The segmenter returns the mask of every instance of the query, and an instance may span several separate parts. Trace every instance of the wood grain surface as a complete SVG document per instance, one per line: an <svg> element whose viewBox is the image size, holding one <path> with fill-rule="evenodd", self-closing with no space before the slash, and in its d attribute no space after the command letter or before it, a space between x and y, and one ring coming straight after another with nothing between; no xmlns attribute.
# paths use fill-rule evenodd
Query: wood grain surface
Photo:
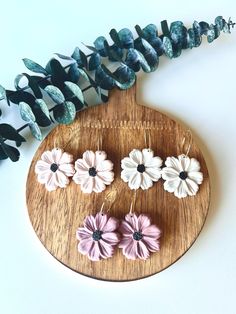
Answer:
<svg viewBox="0 0 236 314"><path fill-rule="evenodd" d="M110 93L109 103L92 107L79 113L74 123L68 126L62 125L56 127L43 141L35 154L30 167L27 182L26 197L28 210L31 222L38 237L47 250L60 262L78 273L98 279L116 281L125 281L143 278L158 273L172 264L182 256L191 246L201 231L207 215L210 201L210 186L208 173L205 161L199 148L193 142L189 155L199 160L204 179L197 196L179 199L164 190L162 178L153 187L146 191L138 190L135 208L135 213L145 213L150 215L152 222L158 225L162 231L161 244L161 250L145 261L138 260L134 261L127 260L122 254L121 250L117 249L113 258L96 262L92 262L77 251L76 229L81 226L85 216L99 211L107 193L114 189L118 191L118 196L111 209L110 214L120 219L129 211L130 203L134 192L129 189L127 184L120 179L120 161L134 148L140 149L145 148L145 134L149 133L151 140L151 149L164 160L168 156L177 156L183 152L182 141L187 132L185 128L165 115L155 110L137 104L135 99L136 86L126 91L114 90ZM83 194L79 186L72 181L66 189L59 189L53 192L48 192L43 185L40 185L34 172L35 164L45 150L51 150L55 144L73 155L75 160L81 157L85 150L98 150L100 139L102 139L102 149L106 151L110 160L114 162L115 181L102 193Z"/></svg>

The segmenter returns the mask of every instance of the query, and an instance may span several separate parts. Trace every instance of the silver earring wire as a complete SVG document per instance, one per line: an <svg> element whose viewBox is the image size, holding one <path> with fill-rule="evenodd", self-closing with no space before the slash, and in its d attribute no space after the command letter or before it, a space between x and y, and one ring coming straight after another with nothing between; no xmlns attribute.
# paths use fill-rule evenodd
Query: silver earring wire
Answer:
<svg viewBox="0 0 236 314"><path fill-rule="evenodd" d="M186 151L186 153L184 155L187 157L188 156L192 145L193 139L192 133L190 129L188 129L186 133L188 134L188 144ZM184 151L184 147L186 143L186 138L187 136L184 136L182 143L182 148Z"/></svg>
<svg viewBox="0 0 236 314"><path fill-rule="evenodd" d="M131 203L130 208L129 214L132 215L133 214L133 210L135 206L137 193L137 190L135 190Z"/></svg>
<svg viewBox="0 0 236 314"><path fill-rule="evenodd" d="M151 148L151 138L150 129L146 129L145 127L144 134L145 147L147 148Z"/></svg>
<svg viewBox="0 0 236 314"><path fill-rule="evenodd" d="M113 191L108 192L101 206L100 213L103 214L104 212L104 207L106 203L107 202L111 203L110 204L106 212L109 212L115 200L117 195L117 191L115 190L111 190Z"/></svg>

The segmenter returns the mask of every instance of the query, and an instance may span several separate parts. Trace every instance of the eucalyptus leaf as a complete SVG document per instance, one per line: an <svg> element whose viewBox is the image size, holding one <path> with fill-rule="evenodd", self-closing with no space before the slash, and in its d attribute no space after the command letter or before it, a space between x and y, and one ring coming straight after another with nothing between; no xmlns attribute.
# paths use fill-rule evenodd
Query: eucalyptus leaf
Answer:
<svg viewBox="0 0 236 314"><path fill-rule="evenodd" d="M107 43L108 45L106 38L104 36L100 36L94 41L94 45L96 49L102 57L107 57L107 52L105 47L105 43Z"/></svg>
<svg viewBox="0 0 236 314"><path fill-rule="evenodd" d="M6 98L6 92L5 88L1 85L0 86L0 100L2 100Z"/></svg>
<svg viewBox="0 0 236 314"><path fill-rule="evenodd" d="M25 65L30 71L43 74L45 75L49 74L47 72L42 66L35 62L27 58L24 58L23 61Z"/></svg>
<svg viewBox="0 0 236 314"><path fill-rule="evenodd" d="M22 119L27 122L35 122L35 116L30 106L25 102L20 102L19 105L20 114Z"/></svg>
<svg viewBox="0 0 236 314"><path fill-rule="evenodd" d="M53 100L54 102L58 104L62 104L65 100L65 97L64 96L58 87L51 85L47 85L49 86L46 86L45 90L48 94Z"/></svg>
<svg viewBox="0 0 236 314"><path fill-rule="evenodd" d="M129 29L125 28L121 30L120 30L118 34L122 47L128 49L128 48L132 48L134 44L133 34L132 33Z"/></svg>
<svg viewBox="0 0 236 314"><path fill-rule="evenodd" d="M116 46L122 48L123 46L123 45L120 39L119 35L115 29L112 29L109 34L110 34L111 37Z"/></svg>
<svg viewBox="0 0 236 314"><path fill-rule="evenodd" d="M30 122L29 125L30 130L34 138L35 138L40 141L43 139L41 131L37 123L35 122Z"/></svg>
<svg viewBox="0 0 236 314"><path fill-rule="evenodd" d="M42 111L49 120L50 120L50 115L49 110L44 100L42 99L36 99L35 102L41 109Z"/></svg>
<svg viewBox="0 0 236 314"><path fill-rule="evenodd" d="M173 57L173 52L171 40L167 37L164 37L163 40L163 45L164 51L167 57L168 56L171 60Z"/></svg>
<svg viewBox="0 0 236 314"><path fill-rule="evenodd" d="M14 147L7 144L1 141L0 144L0 159L5 159L10 158L11 160L11 161L15 162L19 160L20 154L19 150Z"/></svg>
<svg viewBox="0 0 236 314"><path fill-rule="evenodd" d="M118 87L123 90L130 88L135 83L136 77L135 72L127 66L123 64L113 73L113 77L117 79L116 80L115 82Z"/></svg>
<svg viewBox="0 0 236 314"><path fill-rule="evenodd" d="M32 77L26 73L23 73L23 74L28 80L28 86L30 87L34 94L36 98L42 98L42 94L38 84L36 80Z"/></svg>
<svg viewBox="0 0 236 314"><path fill-rule="evenodd" d="M65 84L69 90L73 93L73 95L79 99L83 104L84 102L84 97L82 92L79 86L78 85L68 81L66 81Z"/></svg>
<svg viewBox="0 0 236 314"><path fill-rule="evenodd" d="M16 89L16 90L20 90L23 88L19 86L20 82L25 76L22 74L18 74L15 79L14 81L14 85Z"/></svg>
<svg viewBox="0 0 236 314"><path fill-rule="evenodd" d="M115 80L110 76L109 72L105 71L105 67L101 65L101 66L98 67L95 72L95 82L102 88L106 90L111 90L115 85Z"/></svg>
<svg viewBox="0 0 236 314"><path fill-rule="evenodd" d="M25 138L20 135L15 128L8 124L4 123L0 124L0 135L4 138L10 140L12 140L18 142L24 142L26 141Z"/></svg>
<svg viewBox="0 0 236 314"><path fill-rule="evenodd" d="M77 83L80 77L80 71L79 71L77 63L72 63L69 68L68 75L68 80L73 82L76 83Z"/></svg>
<svg viewBox="0 0 236 314"><path fill-rule="evenodd" d="M97 53L93 53L90 58L89 61L88 66L88 70L91 71L95 70L101 63L101 58L99 54L100 53L95 52Z"/></svg>
<svg viewBox="0 0 236 314"><path fill-rule="evenodd" d="M64 84L64 82L68 80L68 76L64 68L59 61L55 59L51 59L50 63L51 73L51 78L52 84L56 86L60 89L63 90Z"/></svg>
<svg viewBox="0 0 236 314"><path fill-rule="evenodd" d="M21 101L29 103L34 103L35 99L35 97L31 94L25 91L20 90L18 91L13 91L7 90L6 93L7 97L12 103L19 104Z"/></svg>
<svg viewBox="0 0 236 314"><path fill-rule="evenodd" d="M76 114L76 109L74 104L70 101L67 101L62 104L55 107L53 111L54 117L57 122L61 124L69 124L73 122L75 118Z"/></svg>
<svg viewBox="0 0 236 314"><path fill-rule="evenodd" d="M59 53L53 53L56 55L61 59L70 61L74 59L73 58L69 56L64 55Z"/></svg>

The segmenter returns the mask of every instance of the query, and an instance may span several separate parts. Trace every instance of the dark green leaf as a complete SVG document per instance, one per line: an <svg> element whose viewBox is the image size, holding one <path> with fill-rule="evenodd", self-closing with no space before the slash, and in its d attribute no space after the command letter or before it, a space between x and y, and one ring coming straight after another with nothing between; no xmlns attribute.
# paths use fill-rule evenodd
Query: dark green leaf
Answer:
<svg viewBox="0 0 236 314"><path fill-rule="evenodd" d="M78 85L68 81L66 81L65 84L69 90L73 93L73 96L77 97L83 104L84 102L84 97L82 92L79 86Z"/></svg>
<svg viewBox="0 0 236 314"><path fill-rule="evenodd" d="M61 59L70 61L74 59L73 58L69 56L67 56L57 53L54 54L56 55Z"/></svg>
<svg viewBox="0 0 236 314"><path fill-rule="evenodd" d="M173 52L171 40L167 37L164 37L163 40L163 46L165 54L171 59L172 57L173 59Z"/></svg>
<svg viewBox="0 0 236 314"><path fill-rule="evenodd" d="M7 157L11 159L11 161L15 162L19 160L20 154L18 150L14 147L7 144L1 141L0 144L0 159L7 159Z"/></svg>
<svg viewBox="0 0 236 314"><path fill-rule="evenodd" d="M91 71L95 70L100 64L101 62L101 58L99 54L100 53L93 53L90 58L89 61L88 66L88 70Z"/></svg>
<svg viewBox="0 0 236 314"><path fill-rule="evenodd" d="M79 71L77 63L73 63L72 65L71 63L68 73L68 77L69 81L71 81L75 83L77 83L80 77L80 71Z"/></svg>
<svg viewBox="0 0 236 314"><path fill-rule="evenodd" d="M64 96L60 90L60 89L55 86L51 85L47 85L49 86L46 86L45 90L48 94L53 100L54 102L58 104L62 104L65 100Z"/></svg>
<svg viewBox="0 0 236 314"><path fill-rule="evenodd" d="M13 140L19 142L25 142L25 138L20 135L15 128L8 124L4 123L2 124L0 124L0 135L4 138L9 140Z"/></svg>
<svg viewBox="0 0 236 314"><path fill-rule="evenodd" d="M121 89L127 89L131 87L135 82L136 79L135 72L131 69L125 65L121 65L113 74L113 76L116 80L115 82L117 87L118 86Z"/></svg>
<svg viewBox="0 0 236 314"><path fill-rule="evenodd" d="M194 38L195 47L196 47L200 46L202 39L201 32L201 28L198 22L196 20L193 24Z"/></svg>
<svg viewBox="0 0 236 314"><path fill-rule="evenodd" d="M117 47L122 48L122 46L123 48L122 43L118 34L116 30L114 29L112 29L109 34L110 34L110 36Z"/></svg>
<svg viewBox="0 0 236 314"><path fill-rule="evenodd" d="M44 74L45 75L49 74L47 72L42 66L35 62L27 58L24 58L23 61L26 67L33 72L40 73Z"/></svg>
<svg viewBox="0 0 236 314"><path fill-rule="evenodd" d="M213 24L212 23L209 27L208 31L207 32L207 41L210 43L214 41L215 37L215 29Z"/></svg>
<svg viewBox="0 0 236 314"><path fill-rule="evenodd" d="M118 34L122 47L128 49L128 48L132 48L134 44L133 34L132 33L129 29L125 28L121 30L120 30Z"/></svg>
<svg viewBox="0 0 236 314"><path fill-rule="evenodd" d="M207 35L209 27L209 24L203 21L201 22L199 22L200 29L201 31L201 36L202 34Z"/></svg>
<svg viewBox="0 0 236 314"><path fill-rule="evenodd" d="M31 94L27 92L23 91L11 91L7 90L6 93L8 98L12 103L19 104L21 101L29 103L34 103L35 99L35 97Z"/></svg>
<svg viewBox="0 0 236 314"><path fill-rule="evenodd" d="M102 57L107 57L107 52L105 47L105 43L107 43L108 44L105 37L101 36L99 37L94 41L94 45L96 49Z"/></svg>
<svg viewBox="0 0 236 314"><path fill-rule="evenodd" d="M57 122L61 124L69 124L73 122L75 118L76 114L76 111L75 106L72 102L68 101L67 101L62 104L55 107L53 111L54 117Z"/></svg>
<svg viewBox="0 0 236 314"><path fill-rule="evenodd" d="M158 67L159 61L159 57L157 53L154 49L146 40L142 38L139 38L135 40L135 42L134 47L141 53L140 57L142 55L148 64L148 67L144 66L141 64L143 69L145 72L149 72L153 71ZM143 59L142 62L143 64Z"/></svg>
<svg viewBox="0 0 236 314"><path fill-rule="evenodd" d="M35 122L30 122L29 125L30 130L32 134L34 137L35 138L40 141L42 140L42 134L40 129L37 123Z"/></svg>
<svg viewBox="0 0 236 314"><path fill-rule="evenodd" d="M26 73L23 73L23 75L27 77L28 81L28 86L30 87L34 94L36 98L42 98L42 94L40 89L36 80Z"/></svg>
<svg viewBox="0 0 236 314"><path fill-rule="evenodd" d="M64 68L60 63L58 60L54 59L53 58L50 62L51 72L51 78L52 84L56 86L63 91L64 86L64 82L68 80L68 76Z"/></svg>
<svg viewBox="0 0 236 314"><path fill-rule="evenodd" d="M36 99L35 102L40 108L43 113L48 119L50 121L51 121L50 119L50 115L49 110L44 100L42 99ZM51 124L50 122L49 126Z"/></svg>
<svg viewBox="0 0 236 314"><path fill-rule="evenodd" d="M39 76L31 76L35 81L35 83L36 81L39 87L40 85L40 88L45 89L45 88L47 85L51 85L51 82L45 78L43 78Z"/></svg>
<svg viewBox="0 0 236 314"><path fill-rule="evenodd" d="M102 88L106 90L111 90L115 85L115 80L111 77L109 75L104 69L106 68L102 65L98 67L95 72L95 82Z"/></svg>

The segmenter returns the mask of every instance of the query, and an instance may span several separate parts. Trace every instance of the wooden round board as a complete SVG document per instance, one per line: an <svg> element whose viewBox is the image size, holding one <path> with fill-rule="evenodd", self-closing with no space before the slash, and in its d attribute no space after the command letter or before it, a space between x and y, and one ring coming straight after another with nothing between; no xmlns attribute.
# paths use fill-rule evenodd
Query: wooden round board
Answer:
<svg viewBox="0 0 236 314"><path fill-rule="evenodd" d="M110 214L120 219L129 211L131 201L134 192L120 178L121 169L120 162L134 148L140 149L145 148L145 132L149 133L151 140L151 146L155 154L165 160L167 156L177 156L183 153L182 141L186 134L186 129L165 115L155 110L137 104L135 98L135 86L126 91L114 90L110 93L109 103L92 107L79 113L74 123L68 126L62 125L58 126L47 136L38 149L31 164L27 181L26 197L29 215L35 232L46 249L59 261L71 269L81 274L98 279L114 281L125 281L143 278L158 273L172 264L186 252L194 242L201 231L207 215L210 201L210 186L207 168L201 151L193 141L189 155L199 160L204 177L204 180L196 196L179 199L172 194L164 191L162 178L147 191L138 190L135 208L135 212L149 214L153 223L159 226L162 231L161 244L161 251L153 253L147 261L138 260L134 261L128 260L123 256L121 250L117 248L114 257L94 263L77 251L76 229L81 226L86 215L95 213L100 210L103 201L108 192L114 189L118 191L118 196L111 209ZM36 161L40 159L42 153L46 150L51 150L55 144L73 155L75 160L81 157L85 150L97 150L102 137L102 149L107 152L108 158L114 162L115 181L102 193L83 194L79 186L72 181L66 189L58 189L53 192L48 192L43 185L38 184L34 170Z"/></svg>

